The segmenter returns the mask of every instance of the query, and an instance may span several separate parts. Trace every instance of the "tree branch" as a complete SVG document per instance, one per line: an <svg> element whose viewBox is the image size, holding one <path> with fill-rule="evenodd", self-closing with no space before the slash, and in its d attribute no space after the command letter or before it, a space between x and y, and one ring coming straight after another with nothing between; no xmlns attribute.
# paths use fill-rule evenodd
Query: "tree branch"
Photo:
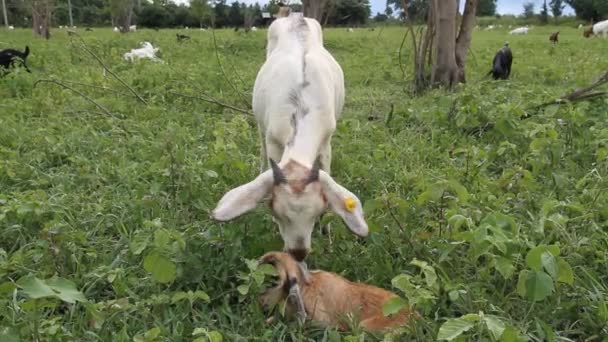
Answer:
<svg viewBox="0 0 608 342"><path fill-rule="evenodd" d="M204 97L192 95L178 93L173 91L169 91L169 95L170 94L186 98L196 99L201 100L205 102L211 103L222 107L227 108L240 113L245 114L249 116L255 116L251 111L244 109L228 104L222 102L210 96L205 94Z"/></svg>
<svg viewBox="0 0 608 342"><path fill-rule="evenodd" d="M52 83L60 86L64 88L72 91L84 98L86 100L94 104L106 114L111 117L115 117L111 112L102 105L99 103L95 101L83 93L63 83L56 80L50 79L42 79L38 80L34 83L33 88L35 88L38 83Z"/></svg>
<svg viewBox="0 0 608 342"><path fill-rule="evenodd" d="M68 33L71 36L75 36L79 38L82 45L81 48L90 54L94 58L95 58L100 65L110 74L133 93L137 98L141 102L145 105L147 105L147 103L143 97L141 96L130 86L116 74L107 67L100 57L95 54L94 52L89 49L84 40L80 35L73 31L69 30Z"/></svg>

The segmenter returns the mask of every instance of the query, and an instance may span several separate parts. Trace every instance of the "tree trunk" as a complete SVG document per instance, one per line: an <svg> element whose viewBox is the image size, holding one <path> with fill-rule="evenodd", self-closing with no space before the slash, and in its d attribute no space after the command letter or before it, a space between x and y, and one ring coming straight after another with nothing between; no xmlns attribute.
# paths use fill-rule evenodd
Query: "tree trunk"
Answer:
<svg viewBox="0 0 608 342"><path fill-rule="evenodd" d="M132 16L134 7L134 2L130 0L127 0L123 7L118 14L116 21L119 28L122 33L126 33L130 31L131 21Z"/></svg>
<svg viewBox="0 0 608 342"><path fill-rule="evenodd" d="M431 0L431 12L435 12L435 25L437 29L436 50L436 58L432 69L431 78L431 84L436 85L442 85L450 88L458 82L458 66L456 62L456 21L458 10L458 0Z"/></svg>
<svg viewBox="0 0 608 342"><path fill-rule="evenodd" d="M321 23L326 5L327 0L302 0L303 9L303 13L306 17L315 19Z"/></svg>
<svg viewBox="0 0 608 342"><path fill-rule="evenodd" d="M48 0L36 0L32 2L32 16L33 30L34 34L44 37L46 39L50 39L50 29L51 7Z"/></svg>
<svg viewBox="0 0 608 342"><path fill-rule="evenodd" d="M9 26L7 14L6 1L7 0L2 0L2 5L3 15L4 25L8 28Z"/></svg>
<svg viewBox="0 0 608 342"><path fill-rule="evenodd" d="M456 46L455 55L458 68L458 82L462 83L466 83L465 70L466 57L472 40L472 33L475 25L476 15L476 11L478 0L466 0L464 11L457 40L456 41Z"/></svg>
<svg viewBox="0 0 608 342"><path fill-rule="evenodd" d="M73 17L72 8L71 0L68 0L68 8L69 20L69 24L71 28L74 27L73 21Z"/></svg>

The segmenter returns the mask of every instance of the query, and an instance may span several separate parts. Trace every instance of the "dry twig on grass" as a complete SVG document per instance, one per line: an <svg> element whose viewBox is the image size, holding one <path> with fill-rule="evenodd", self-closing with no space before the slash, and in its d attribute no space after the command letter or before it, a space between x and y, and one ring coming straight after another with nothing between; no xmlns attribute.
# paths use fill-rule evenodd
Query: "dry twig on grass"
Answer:
<svg viewBox="0 0 608 342"><path fill-rule="evenodd" d="M222 107L230 109L236 112L250 116L255 115L251 111L244 109L228 104L222 102L208 95L204 94L204 97L200 96L184 94L178 93L173 91L169 91L168 93L174 95L182 97L201 100L205 102L211 103Z"/></svg>
<svg viewBox="0 0 608 342"><path fill-rule="evenodd" d="M35 82L33 86L35 88L38 83L52 83L60 86L64 88L72 91L84 98L86 100L94 104L95 105L106 114L111 117L115 117L115 115L113 114L107 109L102 105L89 97L85 94L80 91L69 86L59 81L52 79L40 79Z"/></svg>
<svg viewBox="0 0 608 342"><path fill-rule="evenodd" d="M104 70L110 74L115 78L128 89L132 93L136 96L139 101L146 105L147 105L147 101L140 95L130 86L116 74L107 67L100 57L96 55L93 51L89 49L83 38L75 32L70 30L67 34L71 37L75 37L79 38L81 44L81 48L91 55L101 65Z"/></svg>

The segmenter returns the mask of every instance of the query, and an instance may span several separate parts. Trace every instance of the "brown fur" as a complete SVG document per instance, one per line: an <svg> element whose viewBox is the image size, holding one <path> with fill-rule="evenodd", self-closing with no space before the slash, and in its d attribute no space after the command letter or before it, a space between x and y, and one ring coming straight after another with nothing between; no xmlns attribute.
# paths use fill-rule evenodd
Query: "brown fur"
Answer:
<svg viewBox="0 0 608 342"><path fill-rule="evenodd" d="M551 42L555 44L556 43L558 43L558 37L560 32L558 31L556 32L555 32L551 34L549 39L550 41Z"/></svg>
<svg viewBox="0 0 608 342"><path fill-rule="evenodd" d="M279 284L275 287L267 290L261 297L261 301L264 306L273 306L287 298L291 286L296 284L300 287L301 299L307 315L309 319L343 330L348 328L348 318L353 318L359 323L361 328L373 332L384 332L407 324L415 313L405 308L396 314L387 317L383 315L382 307L389 299L397 297L394 293L383 289L365 284L352 282L334 273L319 270L308 272L303 270L289 254L280 252L271 252L266 254L260 259L260 263L267 263L274 264L279 274ZM291 301L286 301L286 312L289 317L295 314L296 309Z"/></svg>

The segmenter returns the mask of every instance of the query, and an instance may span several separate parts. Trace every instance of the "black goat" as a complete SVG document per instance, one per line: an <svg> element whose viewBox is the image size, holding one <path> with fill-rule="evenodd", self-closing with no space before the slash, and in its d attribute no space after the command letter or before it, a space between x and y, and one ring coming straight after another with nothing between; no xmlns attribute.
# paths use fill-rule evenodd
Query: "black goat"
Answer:
<svg viewBox="0 0 608 342"><path fill-rule="evenodd" d="M186 40L190 40L190 37L189 36L177 33L176 35L178 43L179 42L181 42Z"/></svg>
<svg viewBox="0 0 608 342"><path fill-rule="evenodd" d="M16 61L21 63L21 65L25 68L27 72L31 72L26 64L26 60L28 56L30 51L28 46L26 46L24 52L19 51L14 49L7 49L0 51L0 65L7 69L14 65Z"/></svg>
<svg viewBox="0 0 608 342"><path fill-rule="evenodd" d="M511 50L506 43L496 54L493 60L493 65L492 70L487 74L489 75L491 74L495 80L500 79L505 80L509 78L511 71L512 62L513 58Z"/></svg>

